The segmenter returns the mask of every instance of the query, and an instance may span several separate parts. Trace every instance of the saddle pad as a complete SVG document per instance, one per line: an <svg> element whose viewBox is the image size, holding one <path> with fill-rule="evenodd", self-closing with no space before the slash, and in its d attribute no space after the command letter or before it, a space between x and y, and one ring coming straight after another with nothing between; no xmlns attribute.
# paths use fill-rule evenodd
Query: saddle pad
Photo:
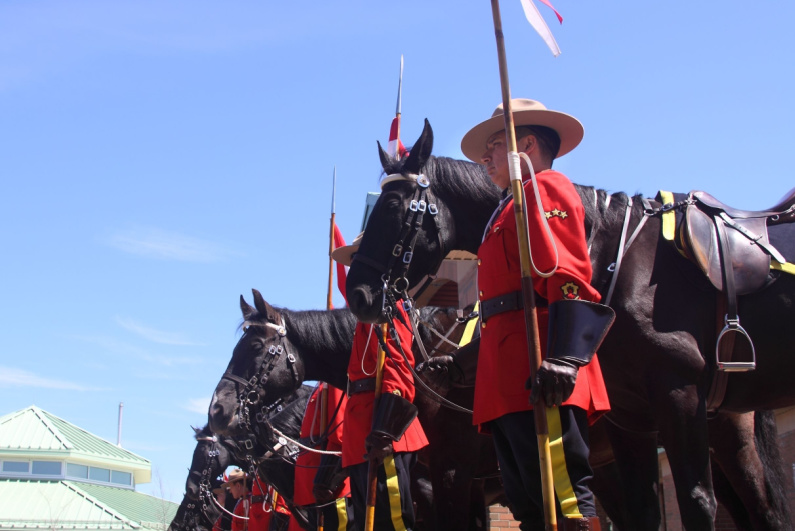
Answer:
<svg viewBox="0 0 795 531"><path fill-rule="evenodd" d="M795 224L791 223L786 223L778 225L770 225L768 228L768 237L770 242L786 259L788 264L795 264Z"/></svg>

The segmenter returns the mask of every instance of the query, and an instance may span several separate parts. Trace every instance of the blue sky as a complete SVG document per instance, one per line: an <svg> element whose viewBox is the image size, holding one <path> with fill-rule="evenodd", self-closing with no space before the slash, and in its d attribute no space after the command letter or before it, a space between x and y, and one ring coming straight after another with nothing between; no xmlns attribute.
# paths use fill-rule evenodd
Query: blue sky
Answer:
<svg viewBox="0 0 795 531"><path fill-rule="evenodd" d="M489 116L501 98L490 2L480 1L208 2L4 0L0 10L0 415L34 404L115 443L119 402L124 402L123 446L153 461L153 482L138 489L179 501L194 443L189 425L204 425L209 399L238 339L239 296L257 287L272 304L298 309L325 308L328 236L333 170L337 168L336 220L349 241L359 232L366 193L378 190L379 166L375 140L386 143L395 106L400 56L404 56L402 140L411 145L428 117L435 131L435 154L461 158L460 139L471 126ZM502 0L502 12L513 97L531 97L580 118L587 131L582 145L555 164L574 181L614 191L639 192L706 190L733 206L750 209L770 206L795 185L790 157L795 115L793 80L795 2L596 2L556 0L564 25L539 4L564 53L555 59L524 19L518 0Z"/></svg>

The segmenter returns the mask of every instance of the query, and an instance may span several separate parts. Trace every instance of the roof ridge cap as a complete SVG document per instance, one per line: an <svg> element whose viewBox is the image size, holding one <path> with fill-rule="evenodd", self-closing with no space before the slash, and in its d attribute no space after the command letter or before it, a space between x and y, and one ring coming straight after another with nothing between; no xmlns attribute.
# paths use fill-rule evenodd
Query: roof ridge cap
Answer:
<svg viewBox="0 0 795 531"><path fill-rule="evenodd" d="M67 449L75 449L74 445L66 437L52 422L47 416L56 416L34 405L30 407L36 415L45 425L59 442Z"/></svg>

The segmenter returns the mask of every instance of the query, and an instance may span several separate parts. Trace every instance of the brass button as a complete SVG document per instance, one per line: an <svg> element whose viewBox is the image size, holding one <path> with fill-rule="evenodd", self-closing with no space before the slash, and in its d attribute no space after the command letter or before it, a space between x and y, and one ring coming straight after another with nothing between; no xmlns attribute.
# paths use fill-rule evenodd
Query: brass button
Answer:
<svg viewBox="0 0 795 531"><path fill-rule="evenodd" d="M479 298L482 298L483 296L483 291L479 291Z"/></svg>
<svg viewBox="0 0 795 531"><path fill-rule="evenodd" d="M481 320L481 328L485 328L486 326L486 322L482 322Z"/></svg>
<svg viewBox="0 0 795 531"><path fill-rule="evenodd" d="M477 263L479 267L480 266L482 262L481 258L480 260L479 258Z"/></svg>

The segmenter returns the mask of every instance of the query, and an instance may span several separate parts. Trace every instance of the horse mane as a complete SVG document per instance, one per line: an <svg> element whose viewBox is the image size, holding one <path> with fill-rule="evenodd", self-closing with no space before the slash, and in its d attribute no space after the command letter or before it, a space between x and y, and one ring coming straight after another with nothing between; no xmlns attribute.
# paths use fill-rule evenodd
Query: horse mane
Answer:
<svg viewBox="0 0 795 531"><path fill-rule="evenodd" d="M609 227L620 226L625 216L625 208L630 196L624 192L615 192L611 194L604 190L590 186L575 184L575 188L580 196L584 209L586 224L586 233L590 235L595 221L599 219L599 225ZM643 195L639 193L632 196L633 204L633 210L643 211ZM608 196L611 198L609 204L607 200ZM623 208L614 208L621 205Z"/></svg>
<svg viewBox="0 0 795 531"><path fill-rule="evenodd" d="M484 203L488 204L499 202L500 192L490 180L483 166L469 161L430 155L422 170L429 175L433 175L432 186L434 193L442 197L467 196L479 204ZM384 175L402 172L406 159L398 160L392 159L392 161L384 167Z"/></svg>
<svg viewBox="0 0 795 531"><path fill-rule="evenodd" d="M288 336L292 342L297 342L307 348L317 350L325 349L330 351L340 349L345 350L349 353L352 346L352 338L356 320L348 308L328 310L311 310L297 311L281 308L275 308L283 316Z"/></svg>

